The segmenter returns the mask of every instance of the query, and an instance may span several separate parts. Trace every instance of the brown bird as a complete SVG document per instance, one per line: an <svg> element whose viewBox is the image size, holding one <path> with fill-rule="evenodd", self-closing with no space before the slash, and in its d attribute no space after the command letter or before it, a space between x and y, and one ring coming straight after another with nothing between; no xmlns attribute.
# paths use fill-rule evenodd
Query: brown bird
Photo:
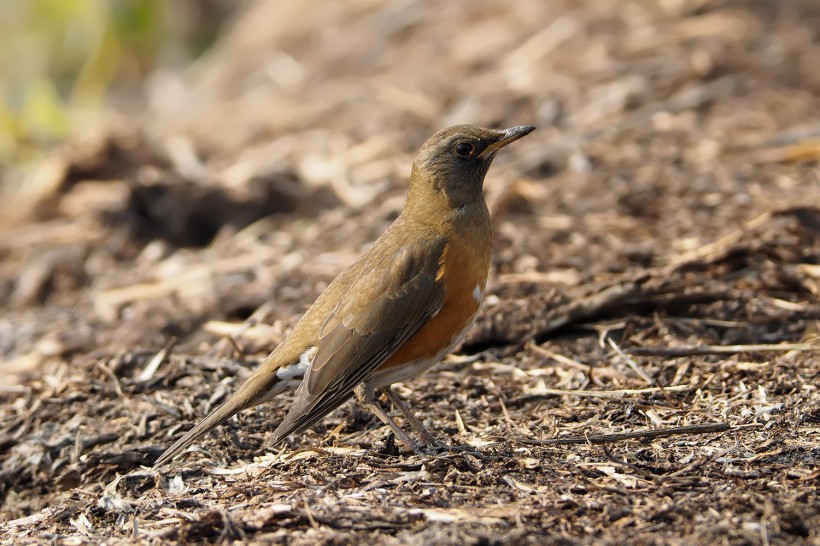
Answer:
<svg viewBox="0 0 820 546"><path fill-rule="evenodd" d="M240 411L269 400L283 392L296 390L294 400L285 418L273 432L272 446L291 434L306 430L355 394L359 401L390 427L396 436L414 450L418 446L374 400L375 391L379 389L404 416L426 445L435 440L389 386L419 375L446 356L463 338L474 321L483 298L491 257L492 233L489 212L482 193L484 178L497 151L534 130L533 126L519 126L499 131L461 124L442 130L427 140L417 154L412 167L408 195L401 214L366 252L328 286L286 337L236 393L165 451L155 463L155 467L168 462L202 435Z"/></svg>

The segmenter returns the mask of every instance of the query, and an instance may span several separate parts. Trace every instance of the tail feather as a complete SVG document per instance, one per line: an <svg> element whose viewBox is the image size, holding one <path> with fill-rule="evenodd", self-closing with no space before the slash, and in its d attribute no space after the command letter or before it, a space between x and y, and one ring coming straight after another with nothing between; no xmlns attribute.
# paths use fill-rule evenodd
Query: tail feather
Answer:
<svg viewBox="0 0 820 546"><path fill-rule="evenodd" d="M185 434L163 453L153 465L155 469L165 464L182 452L202 436L242 410L250 408L267 401L284 392L292 390L298 385L301 380L296 369L298 365L281 368L279 373L261 373L261 368L243 384L238 391Z"/></svg>
<svg viewBox="0 0 820 546"><path fill-rule="evenodd" d="M225 421L240 411L252 406L252 401L238 400L236 394L214 410L205 418L178 440L159 457L152 467L156 469L171 460L187 448L200 437Z"/></svg>

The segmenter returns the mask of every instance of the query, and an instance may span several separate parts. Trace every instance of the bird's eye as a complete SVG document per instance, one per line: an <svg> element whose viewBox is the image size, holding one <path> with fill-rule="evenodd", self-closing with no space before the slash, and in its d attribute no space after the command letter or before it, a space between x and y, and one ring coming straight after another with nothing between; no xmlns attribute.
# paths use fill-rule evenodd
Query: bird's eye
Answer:
<svg viewBox="0 0 820 546"><path fill-rule="evenodd" d="M472 143L466 142L460 142L455 145L454 150L456 155L460 157L466 158L471 156L474 151L474 147Z"/></svg>

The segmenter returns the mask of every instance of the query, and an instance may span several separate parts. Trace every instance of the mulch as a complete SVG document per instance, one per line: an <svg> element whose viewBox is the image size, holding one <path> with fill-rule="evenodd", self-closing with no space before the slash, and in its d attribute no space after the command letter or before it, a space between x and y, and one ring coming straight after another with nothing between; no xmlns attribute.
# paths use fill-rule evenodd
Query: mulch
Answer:
<svg viewBox="0 0 820 546"><path fill-rule="evenodd" d="M373 1L340 2L254 3L243 9L211 52L185 74L159 73L147 83L145 112L115 119L102 133L75 139L51 153L32 174L8 168L3 183L16 189L0 208L0 540L16 543L478 544L820 544L820 71L820 6L813 0L781 2L688 0L617 3L582 0L426 3ZM149 467L171 442L234 390L278 342L323 288L390 224L401 208L413 152L435 130L460 121L500 127L532 122L539 129L497 158L485 188L496 232L488 298L464 346L431 371L397 389L428 427L452 449L424 456L408 453L367 411L348 403L312 429L271 450L267 439L289 406L286 396L235 417L160 472Z"/></svg>

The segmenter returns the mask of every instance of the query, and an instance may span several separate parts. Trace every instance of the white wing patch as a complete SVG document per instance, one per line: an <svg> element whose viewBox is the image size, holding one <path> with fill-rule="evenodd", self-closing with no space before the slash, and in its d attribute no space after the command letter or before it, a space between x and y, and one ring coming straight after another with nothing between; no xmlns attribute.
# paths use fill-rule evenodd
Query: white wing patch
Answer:
<svg viewBox="0 0 820 546"><path fill-rule="evenodd" d="M296 389L302 381L317 352L317 347L313 346L304 352L297 363L279 368L276 372L276 376L280 381L276 383L274 390L278 391L276 394Z"/></svg>
<svg viewBox="0 0 820 546"><path fill-rule="evenodd" d="M482 291L479 285L476 285L472 293L473 298L476 302L481 303L482 299Z"/></svg>
<svg viewBox="0 0 820 546"><path fill-rule="evenodd" d="M300 357L299 362L299 366L305 367L305 369L311 365L314 359L318 349L316 345L306 350ZM304 368L301 373L304 375Z"/></svg>
<svg viewBox="0 0 820 546"><path fill-rule="evenodd" d="M289 392L295 390L301 383L316 353L317 347L311 347L302 354L297 362L288 366L284 366L276 370L276 376L278 380L273 384L271 388L257 399L256 403L258 404L266 402L285 392Z"/></svg>

